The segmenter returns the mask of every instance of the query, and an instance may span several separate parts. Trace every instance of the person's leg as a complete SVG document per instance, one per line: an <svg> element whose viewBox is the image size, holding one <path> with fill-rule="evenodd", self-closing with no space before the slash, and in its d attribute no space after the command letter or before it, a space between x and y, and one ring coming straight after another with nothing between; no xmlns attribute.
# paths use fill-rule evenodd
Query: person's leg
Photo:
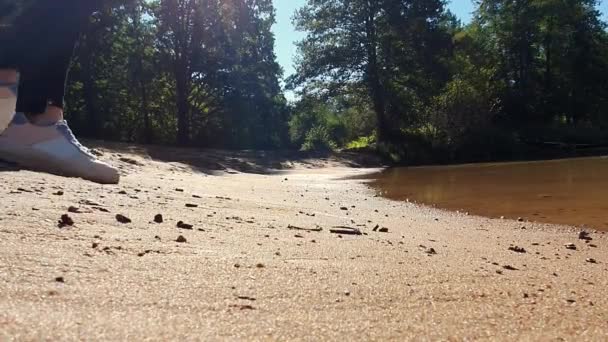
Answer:
<svg viewBox="0 0 608 342"><path fill-rule="evenodd" d="M62 119L62 114L67 74L72 56L74 47L90 16L94 10L93 1L71 0L58 0L54 1L40 1L38 5L27 10L16 20L26 24L16 26L16 36L19 40L21 58L20 67L21 74L19 91L20 95L17 105L17 111L26 113L35 121L58 121ZM35 25L29 23L40 23Z"/></svg>
<svg viewBox="0 0 608 342"><path fill-rule="evenodd" d="M16 69L11 69L7 67L3 68L0 65L0 135L6 129L12 120L16 105L18 84L18 74Z"/></svg>
<svg viewBox="0 0 608 342"><path fill-rule="evenodd" d="M75 0L58 0L54 1L40 1L39 6L25 12L17 22L25 24L17 26L14 44L19 69L21 76L16 114L12 124L0 135L0 158L43 171L84 178L101 183L117 183L119 179L119 172L110 166L97 160L89 151L78 142L63 119L63 99L67 74L74 46L82 29L93 10L89 1Z"/></svg>
<svg viewBox="0 0 608 342"><path fill-rule="evenodd" d="M12 119L15 109L15 104L17 95L18 75L16 68L16 60L14 56L14 51L8 47L13 39L12 19L16 14L16 7L14 3L4 3L0 2L0 134L6 129Z"/></svg>
<svg viewBox="0 0 608 342"><path fill-rule="evenodd" d="M56 0L52 1L39 1L33 6L14 12L0 13L0 70L4 70L18 68L21 73L19 91L20 95L17 105L17 111L26 113L31 117L48 115L47 111L49 103L52 107L50 112L54 115L56 121L62 119L56 113L62 112L67 74L74 48L80 34L87 24L92 13L100 7L100 0ZM11 18L9 28L4 27L2 18ZM53 115L46 120L53 119Z"/></svg>

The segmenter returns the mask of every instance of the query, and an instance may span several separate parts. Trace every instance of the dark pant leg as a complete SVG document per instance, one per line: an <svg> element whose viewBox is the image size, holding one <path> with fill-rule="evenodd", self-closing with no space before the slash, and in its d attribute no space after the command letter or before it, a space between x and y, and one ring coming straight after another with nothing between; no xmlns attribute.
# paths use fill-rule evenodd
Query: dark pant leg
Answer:
<svg viewBox="0 0 608 342"><path fill-rule="evenodd" d="M0 69L9 69L16 68L15 48L11 44L14 40L14 19L17 15L18 11L17 5L14 1L10 2L7 0L0 0Z"/></svg>
<svg viewBox="0 0 608 342"><path fill-rule="evenodd" d="M15 60L21 76L17 106L17 111L34 114L44 112L49 103L62 108L67 75L74 47L79 36L94 9L89 1L77 0L58 0L50 1L45 0L37 2L35 6L27 9L15 20L12 43L8 49L12 49L11 58Z"/></svg>

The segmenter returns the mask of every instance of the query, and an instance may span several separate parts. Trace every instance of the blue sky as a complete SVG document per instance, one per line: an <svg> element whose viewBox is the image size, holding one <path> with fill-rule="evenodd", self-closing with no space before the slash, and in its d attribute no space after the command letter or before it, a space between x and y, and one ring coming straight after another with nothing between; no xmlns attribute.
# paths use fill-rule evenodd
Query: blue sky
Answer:
<svg viewBox="0 0 608 342"><path fill-rule="evenodd" d="M276 53L279 61L285 72L285 76L290 76L294 71L293 66L293 57L296 52L294 42L302 39L303 34L295 30L290 20L296 9L304 5L307 0L274 0L275 5L277 12L277 23L274 27L276 39ZM448 7L462 20L466 23L471 17L471 13L474 9L472 0L452 0ZM608 0L601 0L600 10L604 13L604 20L608 19Z"/></svg>

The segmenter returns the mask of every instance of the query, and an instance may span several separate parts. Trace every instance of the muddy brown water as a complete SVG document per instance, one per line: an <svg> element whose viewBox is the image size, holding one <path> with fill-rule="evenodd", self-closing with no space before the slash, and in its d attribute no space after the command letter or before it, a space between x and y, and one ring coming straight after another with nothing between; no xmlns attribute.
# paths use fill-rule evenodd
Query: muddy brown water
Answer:
<svg viewBox="0 0 608 342"><path fill-rule="evenodd" d="M393 168L375 176L370 184L386 197L398 200L408 200L445 209L463 211L478 215L490 217L522 218L531 221L569 225L608 231L608 157L585 158L531 162L505 163L403 168Z"/></svg>

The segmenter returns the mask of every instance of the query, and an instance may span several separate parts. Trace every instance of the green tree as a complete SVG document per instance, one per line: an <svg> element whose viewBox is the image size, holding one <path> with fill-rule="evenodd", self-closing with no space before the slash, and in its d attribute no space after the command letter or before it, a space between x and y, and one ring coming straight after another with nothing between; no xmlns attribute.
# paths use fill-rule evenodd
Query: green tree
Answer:
<svg viewBox="0 0 608 342"><path fill-rule="evenodd" d="M298 72L290 81L292 87L305 86L330 96L355 88L366 89L376 114L377 133L380 140L396 140L400 135L401 126L393 121L410 123L420 96L428 96L429 88L434 88L433 82L445 80L445 75L441 77L437 62L441 59L449 42L449 36L444 35L439 24L443 14L443 2L438 0L429 1L413 0L387 0L379 1L357 0L343 0L325 1L309 0L306 6L298 11L295 20L297 28L308 33L307 37L299 43Z"/></svg>
<svg viewBox="0 0 608 342"><path fill-rule="evenodd" d="M497 56L493 59L499 67L498 75L506 87L503 96L506 111L515 124L530 122L544 122L565 116L571 122L578 122L597 113L597 105L603 102L606 97L605 89L598 80L605 77L608 60L604 59L606 48L606 35L605 26L600 20L596 0L529 0L521 1L499 0L482 0L480 4L474 24L491 44L487 46Z"/></svg>

